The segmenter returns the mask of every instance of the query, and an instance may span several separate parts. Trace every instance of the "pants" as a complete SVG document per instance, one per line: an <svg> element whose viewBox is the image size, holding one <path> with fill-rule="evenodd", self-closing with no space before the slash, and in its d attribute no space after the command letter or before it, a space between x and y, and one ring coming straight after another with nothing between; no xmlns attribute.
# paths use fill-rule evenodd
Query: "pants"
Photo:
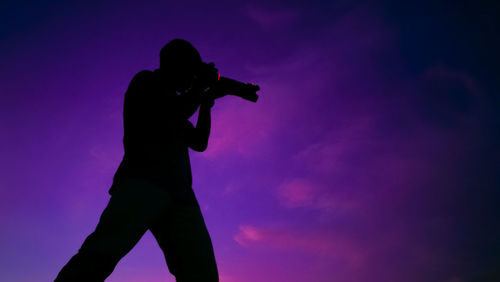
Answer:
<svg viewBox="0 0 500 282"><path fill-rule="evenodd" d="M88 236L79 250L62 269L56 278L55 282L70 281L103 281L111 274L119 260L127 254L137 243L147 230L151 231L158 243L164 254L169 271L173 274L178 282L197 281L218 281L218 273L211 241L207 230L197 201L191 188L184 190L188 192L175 195L168 193L160 187L142 180L132 180L120 185L112 195L108 204L101 216L98 224L94 232Z"/></svg>

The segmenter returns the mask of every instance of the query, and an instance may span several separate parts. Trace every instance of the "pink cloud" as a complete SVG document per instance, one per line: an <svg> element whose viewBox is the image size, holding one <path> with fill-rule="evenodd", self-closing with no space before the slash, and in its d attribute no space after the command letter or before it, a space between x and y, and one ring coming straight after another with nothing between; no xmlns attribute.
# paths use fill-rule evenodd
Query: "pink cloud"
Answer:
<svg viewBox="0 0 500 282"><path fill-rule="evenodd" d="M365 256L366 255L361 248L348 239L338 235L322 233L306 233L302 231L298 232L284 229L268 228L262 228L246 225L241 225L238 233L234 236L234 240L240 245L247 248L257 248L264 247L265 249L288 250L305 252L320 256L325 256L334 259L346 262L354 266L362 264Z"/></svg>
<svg viewBox="0 0 500 282"><path fill-rule="evenodd" d="M316 107L317 100L328 99L332 101L330 110L342 113L345 107L333 100L332 95L345 92L345 85L352 81L358 85L359 76L370 70L370 58L362 57L381 49L385 50L388 34L385 30L380 28L381 23L371 20L369 25L362 24L361 30L357 21L358 14L342 17L325 39L332 43L326 48L324 43L299 44L290 55L271 62L254 62L245 64L245 69L252 74L261 88L259 101L255 104L238 100L232 96L217 101L213 111L213 129L208 148L203 155L209 158L217 157L225 153L237 153L244 156L255 155L255 149L279 133L297 131L297 125L311 120L310 130L321 130L315 113L310 111L310 107ZM250 6L247 12L264 24L273 21L265 19L273 17L264 10ZM342 154L342 144L322 148L328 156ZM317 166L335 167L337 158L324 158ZM352 142L355 136L343 136L345 143ZM345 34L345 29L350 31L355 25L357 32ZM352 51L359 55L352 59ZM363 19L368 16L362 13ZM365 89L354 89L359 92ZM360 59L364 64L359 64ZM330 61L335 61L333 66Z"/></svg>
<svg viewBox="0 0 500 282"><path fill-rule="evenodd" d="M289 207L295 207L308 206L313 203L314 194L312 183L304 179L295 179L282 183L278 189L278 195L283 204Z"/></svg>
<svg viewBox="0 0 500 282"><path fill-rule="evenodd" d="M211 135L207 149L203 154L204 157L213 158L227 152L236 153L246 156L250 156L258 145L262 144L269 136L275 126L275 122L270 116L269 112L259 104L255 104L245 101L238 101L234 104L222 105L226 107L215 110L212 116L213 122ZM226 99L238 99L240 98L230 97Z"/></svg>
<svg viewBox="0 0 500 282"><path fill-rule="evenodd" d="M341 213L354 211L358 204L353 200L339 196L335 196L333 191L335 187L327 187L323 184L317 182L313 182L305 178L295 178L293 179L287 180L280 184L277 190L277 198L284 207L291 208L307 208L317 210L324 212L332 212Z"/></svg>
<svg viewBox="0 0 500 282"><path fill-rule="evenodd" d="M284 82L270 81L265 80L258 83L261 89L258 93L260 98L256 103L245 101L237 97L225 97L217 101L212 112L212 131L207 149L202 155L208 158L214 158L229 153L247 157L260 157L261 155L255 153L275 135L291 124L290 119L297 115L300 107L300 101L293 95L297 92L294 85L289 85Z"/></svg>
<svg viewBox="0 0 500 282"><path fill-rule="evenodd" d="M248 244L249 243L262 241L265 237L262 231L254 227L250 226L240 226L240 233L237 234L234 238L236 242L243 246L247 246Z"/></svg>

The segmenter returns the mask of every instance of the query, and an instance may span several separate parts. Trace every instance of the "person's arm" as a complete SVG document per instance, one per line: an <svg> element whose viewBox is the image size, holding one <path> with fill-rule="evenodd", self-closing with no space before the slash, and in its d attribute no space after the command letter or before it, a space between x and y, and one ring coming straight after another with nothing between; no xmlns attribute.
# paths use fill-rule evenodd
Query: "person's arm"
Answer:
<svg viewBox="0 0 500 282"><path fill-rule="evenodd" d="M195 129L192 127L188 129L187 139L189 147L194 150L200 152L205 151L208 145L208 141L210 133L211 125L211 108L214 103L213 99L207 95L203 97L201 104Z"/></svg>
<svg viewBox="0 0 500 282"><path fill-rule="evenodd" d="M186 119L194 113L198 105L200 106L196 127L194 129L189 121L190 126L187 136L188 146L194 150L199 152L203 152L207 148L211 124L211 108L214 104L215 95L217 91L213 89L214 83L217 82L218 72L213 63L201 64L200 68L194 78L193 87L188 92L180 96L184 96L185 101L188 101L188 105L185 109L184 107Z"/></svg>
<svg viewBox="0 0 500 282"><path fill-rule="evenodd" d="M202 86L195 84L192 89L185 93L181 95L176 96L177 101L176 105L180 108L176 109L180 112L182 118L187 119L192 116L200 105L202 100L203 92L206 90Z"/></svg>
<svg viewBox="0 0 500 282"><path fill-rule="evenodd" d="M210 63L208 64L202 63L197 71L193 78L192 86L193 87L186 92L178 96L178 101L179 109L181 112L181 116L186 119L193 115L202 102L207 93L205 93L207 89L211 88L217 80L218 76L218 71L215 67L215 63Z"/></svg>

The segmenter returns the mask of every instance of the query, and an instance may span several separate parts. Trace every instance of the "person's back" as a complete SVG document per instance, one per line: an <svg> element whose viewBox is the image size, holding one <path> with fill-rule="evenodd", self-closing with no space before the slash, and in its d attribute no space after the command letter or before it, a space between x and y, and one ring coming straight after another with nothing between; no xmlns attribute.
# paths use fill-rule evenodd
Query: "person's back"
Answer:
<svg viewBox="0 0 500 282"><path fill-rule="evenodd" d="M161 78L158 70L154 71L142 71L135 75L125 94L124 105L124 133L123 142L125 154L113 180L113 184L110 190L111 195L119 183L130 178L140 178L147 179L163 186L167 189L180 189L191 186L192 180L188 149L187 134L193 129L193 125L180 112L179 97L175 90L162 87Z"/></svg>

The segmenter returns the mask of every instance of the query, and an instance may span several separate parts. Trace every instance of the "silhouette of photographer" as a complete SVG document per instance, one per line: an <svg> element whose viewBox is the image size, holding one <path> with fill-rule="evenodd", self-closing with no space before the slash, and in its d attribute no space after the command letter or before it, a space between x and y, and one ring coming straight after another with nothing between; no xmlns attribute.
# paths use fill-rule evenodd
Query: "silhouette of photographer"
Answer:
<svg viewBox="0 0 500 282"><path fill-rule="evenodd" d="M147 230L151 231L164 254L168 268L178 282L193 281L218 281L218 272L211 240L193 190L188 148L202 153L207 147L211 124L211 110L215 99L231 94L255 102L259 87L220 76L213 63L208 64L203 62L199 53L189 42L181 39L174 39L164 46L160 53L160 67L153 71L144 70L136 74L130 83L124 97L124 156L115 175L109 192L111 197L99 220L94 232L87 237L79 250L61 270L55 281L104 281L112 272L117 264L137 243ZM199 109L196 127L187 119Z"/></svg>

